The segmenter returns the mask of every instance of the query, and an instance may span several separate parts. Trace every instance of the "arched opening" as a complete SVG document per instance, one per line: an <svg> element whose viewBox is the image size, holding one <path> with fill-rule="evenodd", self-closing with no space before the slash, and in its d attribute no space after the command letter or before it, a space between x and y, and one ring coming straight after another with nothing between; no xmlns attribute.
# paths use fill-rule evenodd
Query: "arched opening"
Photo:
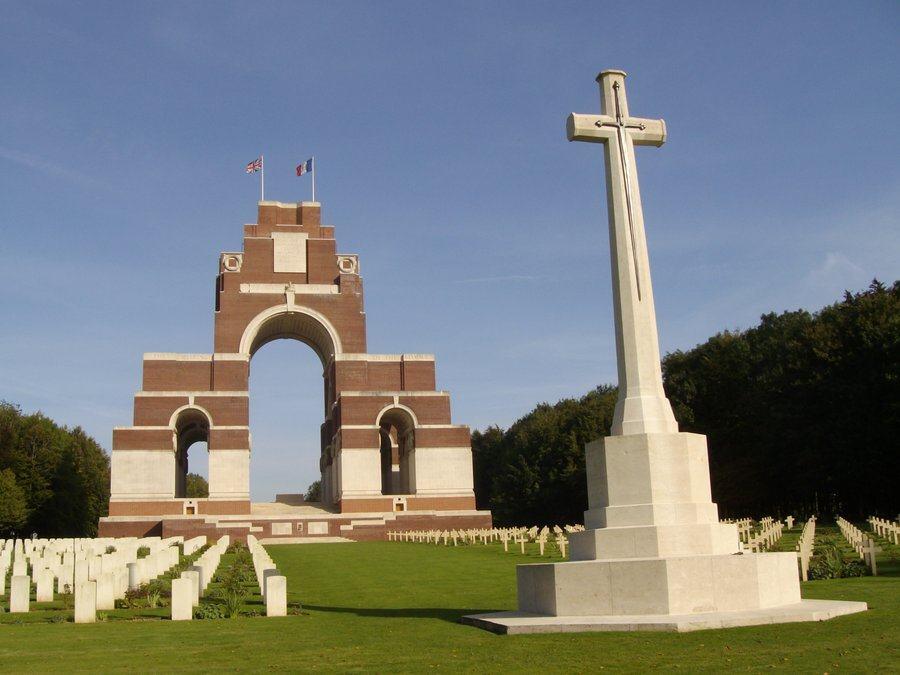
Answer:
<svg viewBox="0 0 900 675"><path fill-rule="evenodd" d="M250 376L250 423L253 440L251 459L251 500L258 503L277 500L290 505L299 503L314 481L321 480L327 465L327 447L331 442L334 427L327 421L334 395L325 368L335 354L340 353L340 340L335 329L324 316L307 308L283 305L263 312L250 322L242 337L240 349L251 357ZM297 340L311 347L318 359L311 358L309 351L296 345ZM269 347L260 353L260 348L271 343Z"/></svg>
<svg viewBox="0 0 900 675"><path fill-rule="evenodd" d="M175 498L188 498L188 475L191 471L189 460L189 450L196 444L203 444L200 452L208 455L208 445L211 422L209 415L202 409L195 407L186 407L175 413L172 424L175 435ZM208 456L204 456L200 462L194 462L196 469L192 472L203 476L209 472L200 467L208 467Z"/></svg>
<svg viewBox="0 0 900 675"><path fill-rule="evenodd" d="M288 338L298 340L307 344L315 350L324 368L333 355L341 352L340 340L335 329L325 317L312 309L295 306L281 305L265 310L251 321L243 333L239 351L252 357L259 348L271 341Z"/></svg>
<svg viewBox="0 0 900 675"><path fill-rule="evenodd" d="M381 473L382 495L411 494L410 468L411 458L415 449L415 420L410 412L402 408L392 407L382 412L379 418Z"/></svg>

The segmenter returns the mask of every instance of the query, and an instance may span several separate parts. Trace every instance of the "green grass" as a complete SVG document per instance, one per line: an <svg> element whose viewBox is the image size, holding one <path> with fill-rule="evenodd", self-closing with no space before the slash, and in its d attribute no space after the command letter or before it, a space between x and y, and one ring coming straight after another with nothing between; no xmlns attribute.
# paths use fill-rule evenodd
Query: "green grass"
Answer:
<svg viewBox="0 0 900 675"><path fill-rule="evenodd" d="M0 662L5 672L115 670L200 672L214 670L255 670L422 671L426 670L586 672L607 669L638 671L653 669L704 671L777 669L802 672L867 671L883 670L900 657L900 575L804 583L804 597L868 601L871 611L820 623L770 626L687 633L606 633L555 635L498 636L457 623L463 614L515 608L515 564L539 561L534 544L527 555L504 553L500 544L451 547L417 544L377 542L371 543L274 546L267 548L288 580L289 602L303 604L303 614L274 619L260 617L183 622L155 621L113 621L91 625L35 623L0 624Z"/></svg>

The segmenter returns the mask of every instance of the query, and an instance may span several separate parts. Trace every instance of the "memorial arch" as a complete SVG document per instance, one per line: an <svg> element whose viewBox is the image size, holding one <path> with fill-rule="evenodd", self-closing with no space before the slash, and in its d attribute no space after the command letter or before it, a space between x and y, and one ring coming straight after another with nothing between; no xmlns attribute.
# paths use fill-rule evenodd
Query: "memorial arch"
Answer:
<svg viewBox="0 0 900 675"><path fill-rule="evenodd" d="M328 534L367 539L398 519L415 518L416 526L452 527L481 526L490 522L490 513L475 510L469 427L451 423L449 393L435 389L435 358L428 354L368 354L362 283L358 255L337 254L333 226L321 225L319 203L259 202L258 222L244 227L243 251L220 253L215 299L213 352L208 354L145 353L142 388L135 396L132 426L114 428L109 517L101 519L100 532L123 534L200 531L213 526L237 536L251 532L269 537ZM251 504L249 487L252 440L249 418L249 381L252 356L265 344L278 339L296 339L312 347L322 365L324 403L319 465L322 484L322 505L299 504L296 498L279 503ZM192 500L183 496L188 447L205 440L209 454L209 498Z"/></svg>

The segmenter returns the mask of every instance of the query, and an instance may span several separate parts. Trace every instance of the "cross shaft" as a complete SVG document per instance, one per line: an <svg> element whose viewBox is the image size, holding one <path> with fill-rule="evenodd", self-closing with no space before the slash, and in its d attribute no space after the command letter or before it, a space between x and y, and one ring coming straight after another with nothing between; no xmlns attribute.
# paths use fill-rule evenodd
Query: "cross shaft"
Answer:
<svg viewBox="0 0 900 675"><path fill-rule="evenodd" d="M598 78L601 94L601 115L571 114L567 122L567 139L603 144L606 167L607 189L619 377L619 396L613 421L612 435L678 431L670 405L663 392L654 304L634 149L635 145L661 146L666 141L666 126L663 120L632 117L629 113L622 71L604 71Z"/></svg>

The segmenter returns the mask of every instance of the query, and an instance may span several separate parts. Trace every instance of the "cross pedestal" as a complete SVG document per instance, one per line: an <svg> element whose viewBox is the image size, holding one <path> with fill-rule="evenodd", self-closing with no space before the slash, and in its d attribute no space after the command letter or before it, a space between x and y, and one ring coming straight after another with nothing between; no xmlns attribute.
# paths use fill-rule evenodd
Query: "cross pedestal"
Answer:
<svg viewBox="0 0 900 675"><path fill-rule="evenodd" d="M519 611L464 617L465 622L498 632L555 632L593 630L688 630L775 622L820 620L866 609L865 603L801 601L796 553L742 553L736 524L719 523L717 506L711 500L706 436L680 432L663 389L651 278L634 153L634 145L663 145L666 137L665 121L630 117L622 71L605 71L598 76L601 92L601 115L570 115L567 126L568 139L603 144L606 170L619 393L610 436L586 445L588 500L584 531L569 535L570 562L519 566L517 571Z"/></svg>

